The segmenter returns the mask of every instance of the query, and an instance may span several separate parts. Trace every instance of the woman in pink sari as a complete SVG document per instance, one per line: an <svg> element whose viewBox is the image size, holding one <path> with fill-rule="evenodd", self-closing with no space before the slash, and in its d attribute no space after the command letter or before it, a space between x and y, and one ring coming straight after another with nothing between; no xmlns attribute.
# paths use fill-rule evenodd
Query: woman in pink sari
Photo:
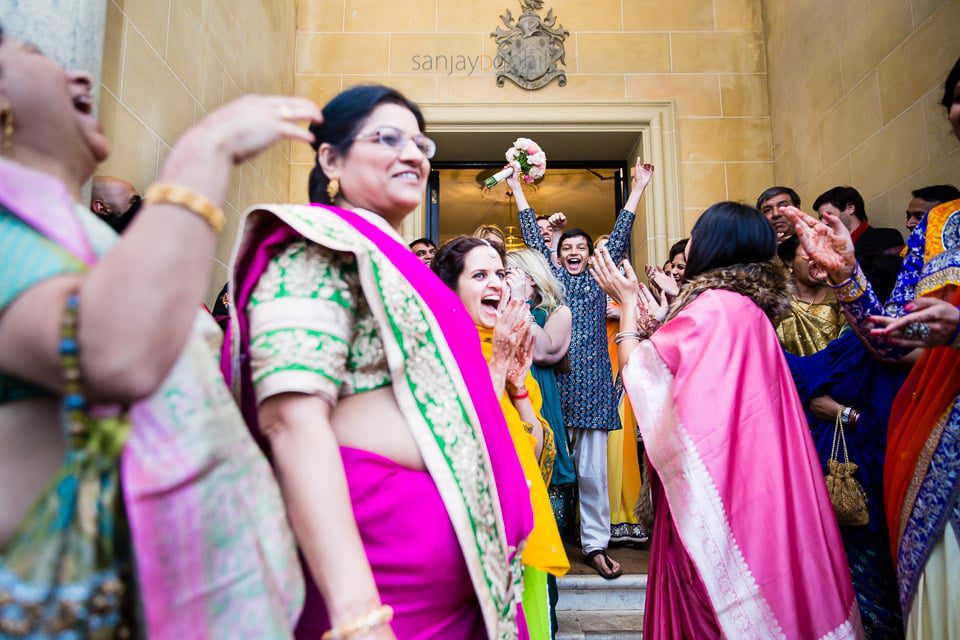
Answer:
<svg viewBox="0 0 960 640"><path fill-rule="evenodd" d="M638 324L639 285L627 261L623 276L605 253L595 259L594 276L622 305L619 358L623 378L647 451L655 513L644 627L644 638L862 638L861 625L838 528L801 406L771 322L786 309L789 299L785 272L772 260L776 247L775 233L758 211L737 203L719 203L709 208L695 224L687 248L687 267L683 286L666 322L649 335L637 326L655 329L646 317Z"/></svg>
<svg viewBox="0 0 960 640"><path fill-rule="evenodd" d="M397 231L403 220L420 203L435 145L425 134L421 110L393 89L364 85L341 93L323 108L323 125L313 125L317 163L309 181L312 206L262 205L249 211L233 259L231 346L223 360L247 421L273 460L305 566L308 593L296 637L316 639L331 628L343 638L513 638L525 635L526 624L518 624L522 544L533 526L530 496L472 321L460 301L407 247ZM493 368L502 389L513 350Z"/></svg>

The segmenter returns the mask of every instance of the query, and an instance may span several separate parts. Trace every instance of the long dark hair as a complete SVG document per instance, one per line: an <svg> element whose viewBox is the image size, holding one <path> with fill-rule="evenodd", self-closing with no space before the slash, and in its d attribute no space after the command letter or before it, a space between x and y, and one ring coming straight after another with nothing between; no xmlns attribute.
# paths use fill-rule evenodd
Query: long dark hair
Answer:
<svg viewBox="0 0 960 640"><path fill-rule="evenodd" d="M729 201L714 204L705 211L696 222L691 232L689 254L684 279L688 280L708 270L732 265L762 262L769 260L775 255L777 244L774 229L759 211L748 205Z"/></svg>
<svg viewBox="0 0 960 640"><path fill-rule="evenodd" d="M425 127L425 121L421 111L417 104L409 100L397 90L381 85L360 85L342 92L327 103L322 111L323 123L310 125L310 130L315 138L313 148L316 153L322 143L330 143L338 154L345 155L352 145L356 136L371 113L381 104L395 104L407 108L415 116L421 133ZM316 163L309 176L309 195L311 202L334 204L326 193L329 180L315 157Z"/></svg>
<svg viewBox="0 0 960 640"><path fill-rule="evenodd" d="M457 282L464 269L466 255L475 248L480 247L493 248L499 255L505 265L505 253L503 247L496 243L490 242L471 236L460 236L443 244L437 252L431 265L432 270L452 291L457 291Z"/></svg>

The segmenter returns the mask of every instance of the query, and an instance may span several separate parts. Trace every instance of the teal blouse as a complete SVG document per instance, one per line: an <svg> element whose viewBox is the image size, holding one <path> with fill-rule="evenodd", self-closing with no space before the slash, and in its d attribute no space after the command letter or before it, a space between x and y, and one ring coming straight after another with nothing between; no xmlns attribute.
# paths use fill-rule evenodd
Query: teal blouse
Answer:
<svg viewBox="0 0 960 640"><path fill-rule="evenodd" d="M29 288L50 277L80 271L85 267L79 260L22 221L0 205L0 294L0 319L9 304ZM0 371L0 404L28 398L51 395L48 390Z"/></svg>

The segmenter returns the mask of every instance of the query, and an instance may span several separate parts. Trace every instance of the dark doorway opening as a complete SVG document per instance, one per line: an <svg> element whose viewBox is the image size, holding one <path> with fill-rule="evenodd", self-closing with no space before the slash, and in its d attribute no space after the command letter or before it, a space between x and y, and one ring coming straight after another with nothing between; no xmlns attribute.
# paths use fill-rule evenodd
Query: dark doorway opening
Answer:
<svg viewBox="0 0 960 640"><path fill-rule="evenodd" d="M509 245L520 241L516 207L512 195L504 183L485 191L481 186L483 179L502 168L503 164L495 162L436 162L433 167L427 189L426 235L439 244L459 235L468 235L482 224L496 224L504 230ZM624 161L557 161L548 163L547 174L539 183L525 186L525 195L539 215L549 215L560 210L567 215L569 227L581 227L596 238L610 231L627 193L627 168Z"/></svg>

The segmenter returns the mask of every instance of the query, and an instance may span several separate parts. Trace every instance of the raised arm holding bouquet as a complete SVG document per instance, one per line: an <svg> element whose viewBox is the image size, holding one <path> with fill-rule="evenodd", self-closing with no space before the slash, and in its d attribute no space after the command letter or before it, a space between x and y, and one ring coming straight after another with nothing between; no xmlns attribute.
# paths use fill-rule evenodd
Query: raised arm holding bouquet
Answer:
<svg viewBox="0 0 960 640"><path fill-rule="evenodd" d="M559 237L558 263L552 266L554 274L564 286L573 317L572 337L569 351L570 371L557 374L565 424L576 431L575 457L577 461L580 502L582 548L590 564L606 579L620 576L620 566L606 554L610 536L610 515L607 491L606 439L609 431L621 429L617 400L609 364L606 329L606 296L587 269L593 250L592 239L584 230L567 228ZM633 187L625 207L619 214L606 246L615 263L626 257L636 208L653 172L653 166L638 162L635 170ZM515 173L506 179L517 203L519 221L525 243L550 260L552 255L540 232L534 211L528 204L523 192L523 182Z"/></svg>
<svg viewBox="0 0 960 640"><path fill-rule="evenodd" d="M520 176L525 183L530 184L544 176L546 168L546 155L537 143L527 138L518 138L504 154L509 165L484 181L484 188L491 188L512 176Z"/></svg>

